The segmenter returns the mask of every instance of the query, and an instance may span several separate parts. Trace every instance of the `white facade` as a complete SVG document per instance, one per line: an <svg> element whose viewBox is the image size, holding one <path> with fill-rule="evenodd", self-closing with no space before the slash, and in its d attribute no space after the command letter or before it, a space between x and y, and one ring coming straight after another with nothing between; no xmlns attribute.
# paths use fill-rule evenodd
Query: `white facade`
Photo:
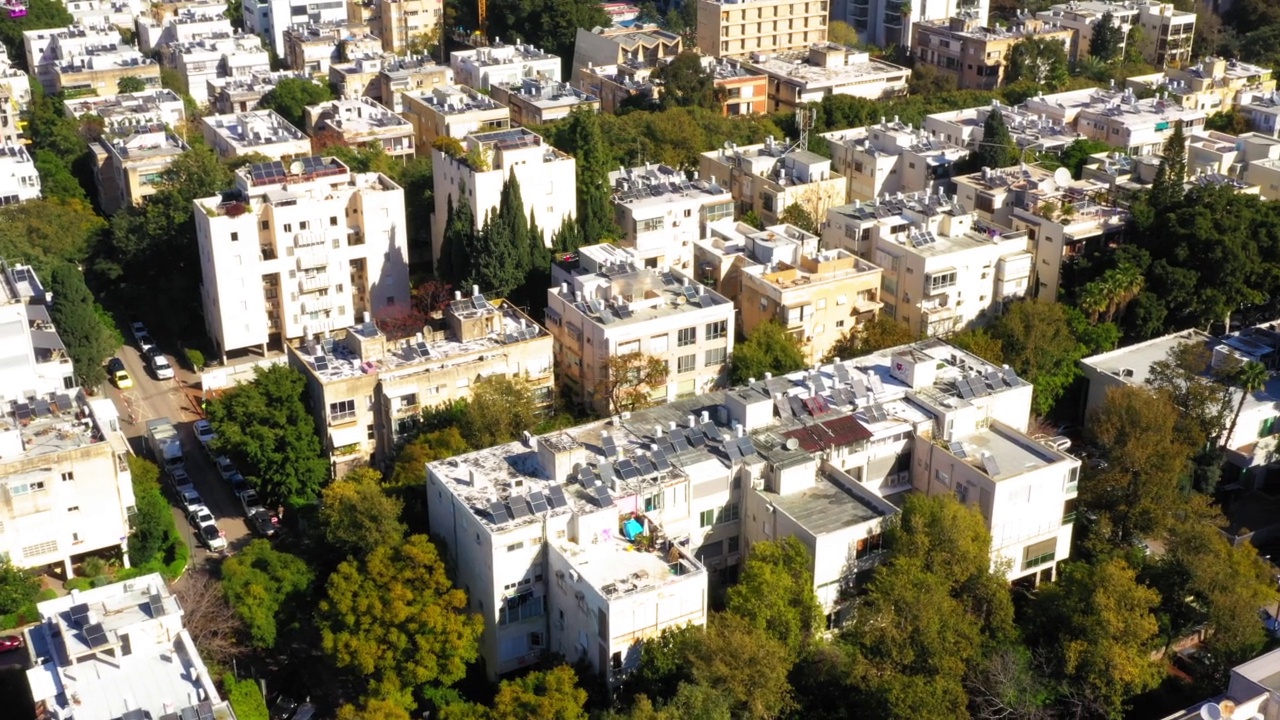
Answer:
<svg viewBox="0 0 1280 720"><path fill-rule="evenodd" d="M175 43L190 43L204 38L231 36L235 31L230 20L224 14L227 7L218 5L210 6L200 5L178 9L174 14L166 15L157 22L154 18L144 15L139 17L136 24L138 46L141 51L149 53Z"/></svg>
<svg viewBox="0 0 1280 720"><path fill-rule="evenodd" d="M416 140L419 147L429 147L436 138L448 136L462 141L470 134L506 129L510 126L510 111L508 107L468 86L447 85L405 93L400 97L403 107L403 115L414 127Z"/></svg>
<svg viewBox="0 0 1280 720"><path fill-rule="evenodd" d="M16 204L39 198L41 185L39 175L32 159L24 145L2 142L0 146L0 207Z"/></svg>
<svg viewBox="0 0 1280 720"><path fill-rule="evenodd" d="M895 117L892 123L885 122L867 127L835 131L821 134L829 146L834 171L844 176L848 184L847 201L876 199L887 193L906 192L933 192L951 177L955 163L967 157L970 152L963 147L929 137L925 131L900 122Z"/></svg>
<svg viewBox="0 0 1280 720"><path fill-rule="evenodd" d="M912 27L917 22L943 20L953 17L973 18L980 25L986 25L990 4L989 0L913 0L907 4L893 0L838 0L832 4L831 19L844 21L853 27L864 42L883 47L891 45L907 48L911 47ZM910 8L904 13L903 7Z"/></svg>
<svg viewBox="0 0 1280 720"><path fill-rule="evenodd" d="M409 122L370 98L361 97L349 100L334 100L314 106L308 106L305 113L308 133L315 137L317 132L330 131L339 134L350 147L362 147L369 143L377 143L389 157L412 157L415 153L414 130Z"/></svg>
<svg viewBox="0 0 1280 720"><path fill-rule="evenodd" d="M579 249L578 267L568 270L558 265L552 267L553 288L548 291L546 325L556 341L556 357L565 391L575 400L602 413L611 412L610 399L599 391L609 377L608 358L637 352L664 359L669 366L666 387L651 388L654 400L661 402L700 395L726 383L728 374L728 356L733 347L735 310L730 300L679 273L663 273L656 269L640 267L633 253L611 245L595 245Z"/></svg>
<svg viewBox="0 0 1280 720"><path fill-rule="evenodd" d="M770 112L797 108L808 103L819 102L825 97L833 95L847 95L869 99L883 99L906 94L911 72L909 68L872 58L869 53L855 50L835 43L813 44L807 51L772 54L755 53L742 59L742 66L751 71L769 76L768 92Z"/></svg>
<svg viewBox="0 0 1280 720"><path fill-rule="evenodd" d="M663 268L677 267L692 275L693 243L706 235L709 224L733 217L733 198L729 190L714 183L698 179L689 180L683 172L665 165L645 165L609 173L609 178L614 190L612 199L617 223L624 233L618 244L631 250L642 266Z"/></svg>
<svg viewBox="0 0 1280 720"><path fill-rule="evenodd" d="M223 115L207 116L200 119L205 140L221 158L227 159L252 153L258 153L274 159L308 156L311 152L311 141L304 134L272 110L260 110Z"/></svg>
<svg viewBox="0 0 1280 720"><path fill-rule="evenodd" d="M0 279L0 347L4 348L0 369L0 499L0 552L20 568L40 568L58 565L71 578L73 558L89 552L118 549L124 554L130 529L128 517L135 504L127 461L129 450L114 406L109 399L88 399L76 385L72 363L48 313L49 296L29 266L2 266L4 278Z"/></svg>
<svg viewBox="0 0 1280 720"><path fill-rule="evenodd" d="M1120 46L1122 53L1131 28L1137 26L1143 29L1144 43L1140 49L1145 60L1159 67L1167 65L1185 65L1190 60L1196 17L1194 12L1176 10L1173 4L1154 0L1111 1L1105 0L1072 0L1072 2L1055 5L1036 14L1037 19L1047 22L1054 22L1076 31L1075 44L1071 49L1070 59L1074 62L1088 57L1094 30L1104 14L1109 13L1122 31Z"/></svg>
<svg viewBox="0 0 1280 720"><path fill-rule="evenodd" d="M488 213L498 209L503 184L513 175L518 180L526 213L536 220L548 246L563 223L576 217L576 167L574 159L545 143L541 137L526 129L517 128L469 135L464 142L466 149L484 158L482 165L473 168L466 156L455 158L439 150L432 151L434 178L434 212L432 220L432 258L438 258L442 247L449 203L469 202L478 231Z"/></svg>
<svg viewBox="0 0 1280 720"><path fill-rule="evenodd" d="M934 140L978 150L983 142L985 122L991 112L999 112L1016 146L1022 150L1056 154L1061 152L1066 146L1083 136L1075 129L1074 112L1069 120L1045 113L1044 109L1028 110L1026 106L1012 107L993 100L991 105L933 114L925 117L923 129ZM1034 97L1031 104L1040 103Z"/></svg>
<svg viewBox="0 0 1280 720"><path fill-rule="evenodd" d="M122 28L133 28L136 17L146 12L147 5L139 0L64 0L63 4L76 23L110 24Z"/></svg>
<svg viewBox="0 0 1280 720"><path fill-rule="evenodd" d="M182 98L173 90L158 88L140 92L120 94L109 97L89 97L65 100L63 105L69 117L76 118L91 114L102 118L107 128L116 129L127 127L148 126L158 123L179 129L185 122L185 108Z"/></svg>
<svg viewBox="0 0 1280 720"><path fill-rule="evenodd" d="M883 269L880 313L905 323L915 333L926 336L943 335L988 319L991 314L998 313L1004 302L1027 295L1032 283L1033 257L1027 250L1027 234L984 224L956 198L941 193L886 196L876 203L857 203L831 209L823 236L825 247L843 247Z"/></svg>
<svg viewBox="0 0 1280 720"><path fill-rule="evenodd" d="M189 94L198 104L205 105L209 100L208 91L209 81L221 78L251 78L258 74L270 72L270 58L259 37L245 34L238 34L219 37L207 37L188 42L173 43L165 47L163 53L166 65L178 71L186 82Z"/></svg>
<svg viewBox="0 0 1280 720"><path fill-rule="evenodd" d="M31 97L30 80L28 74L12 64L4 50L0 47L0 144L17 144L21 142L21 134L25 127L24 114L29 110Z"/></svg>
<svg viewBox="0 0 1280 720"><path fill-rule="evenodd" d="M498 45L450 53L450 64L457 82L479 90L487 91L493 83L518 83L527 77L535 77L545 81L561 81L561 62L559 57L542 51L531 45Z"/></svg>
<svg viewBox="0 0 1280 720"><path fill-rule="evenodd" d="M111 25L73 25L63 28L24 31L23 36L27 66L47 93L54 94L67 89L69 96L92 94L104 96L117 94L116 80L129 76L139 77L150 84L158 85L158 68L153 60L124 43L118 28Z"/></svg>
<svg viewBox="0 0 1280 720"><path fill-rule="evenodd" d="M347 21L347 5L341 0L324 0L320 2L310 3L300 0L246 0L241 7L245 30L263 37L281 58L285 55L283 35L285 29L298 25L320 24Z"/></svg>
<svg viewBox="0 0 1280 720"><path fill-rule="evenodd" d="M354 173L334 158L305 157L291 163L260 163L237 171L238 201L218 196L196 200L193 207L202 269L202 293L207 329L222 354L249 347L264 347L273 339L288 341L311 338L325 332L352 326L367 313L378 315L390 308L408 307L408 257L403 190L387 177L376 173Z"/></svg>

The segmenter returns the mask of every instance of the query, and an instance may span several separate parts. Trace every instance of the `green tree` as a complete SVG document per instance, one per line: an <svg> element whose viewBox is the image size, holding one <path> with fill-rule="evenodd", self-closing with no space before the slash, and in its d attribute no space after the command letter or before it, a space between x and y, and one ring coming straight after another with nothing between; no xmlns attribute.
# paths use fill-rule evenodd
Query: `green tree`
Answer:
<svg viewBox="0 0 1280 720"><path fill-rule="evenodd" d="M316 83L308 79L298 78L283 78L259 101L258 109L272 109L296 128L305 128L305 107L332 100L332 94L328 86Z"/></svg>
<svg viewBox="0 0 1280 720"><path fill-rule="evenodd" d="M817 234L819 230L818 225L810 211L797 202L793 202L785 208L779 218L781 223L789 224L799 228L807 232Z"/></svg>
<svg viewBox="0 0 1280 720"><path fill-rule="evenodd" d="M490 212L480 233L474 237L475 243L469 250L471 257L472 273L468 284L477 285L486 291L503 298L508 297L523 281L528 270L528 227L516 177L512 174L504 184L499 206L496 212Z"/></svg>
<svg viewBox="0 0 1280 720"><path fill-rule="evenodd" d="M1033 412L1038 415L1047 415L1059 398L1063 395L1079 373L1077 361L1084 356L1085 348L1073 335L1070 328L1068 314L1062 304L1033 300L1013 302L990 327L991 336L1000 342L1004 352L1004 359L1022 378L1034 385Z"/></svg>
<svg viewBox="0 0 1280 720"><path fill-rule="evenodd" d="M322 455L314 420L305 407L306 380L297 370L281 365L274 365L266 369L256 368L253 382L239 385L208 404L208 416L216 432L215 449L229 454L239 467L245 470L248 480L267 502L300 505L313 501L329 477L328 463Z"/></svg>
<svg viewBox="0 0 1280 720"><path fill-rule="evenodd" d="M690 51L686 51L679 54L668 63L654 72L654 78L664 83L660 103L662 107L700 107L712 110L718 110L723 99L722 92L715 86L713 74L703 66L701 54Z"/></svg>
<svg viewBox="0 0 1280 720"><path fill-rule="evenodd" d="M135 513L130 519L131 530L128 541L129 562L134 566L140 567L161 558L176 529L169 505L162 493L159 478L159 469L153 462L131 455L128 460L135 499Z"/></svg>
<svg viewBox="0 0 1280 720"><path fill-rule="evenodd" d="M484 625L480 616L469 613L466 593L452 586L435 546L425 535L413 535L399 545L376 547L365 559L344 561L328 579L325 597L320 603L317 615L324 650L339 668L347 668L370 682L375 696L396 697L405 689L450 685L465 676L467 664L477 659L479 637Z"/></svg>
<svg viewBox="0 0 1280 720"><path fill-rule="evenodd" d="M648 639L640 646L640 662L635 672L628 680L625 690L631 695L645 695L656 698L668 698L675 695L679 686L693 681L688 658L700 650L704 627L686 625L681 627L664 629L658 637Z"/></svg>
<svg viewBox="0 0 1280 720"><path fill-rule="evenodd" d="M655 398L657 391L667 388L669 368L665 359L636 352L619 355L612 355L606 359L605 374L595 391L597 401L602 407L607 405L608 411L635 411L665 400L665 394Z"/></svg>
<svg viewBox="0 0 1280 720"><path fill-rule="evenodd" d="M828 25L828 41L853 48L857 48L861 46L861 41L856 31L852 26L845 22L837 20L833 20Z"/></svg>
<svg viewBox="0 0 1280 720"><path fill-rule="evenodd" d="M35 602L40 592L41 584L39 579L12 565L8 558L2 558L0 562L0 615L6 615L17 612Z"/></svg>
<svg viewBox="0 0 1280 720"><path fill-rule="evenodd" d="M34 200L0 209L0 257L13 259L20 258L30 263L42 274L59 262L78 264L85 261L106 224L93 210L87 202L73 199L46 199Z"/></svg>
<svg viewBox="0 0 1280 720"><path fill-rule="evenodd" d="M119 79L117 86L117 92L122 94L131 93L142 92L146 90L146 85L145 81L138 77L134 76L127 76Z"/></svg>
<svg viewBox="0 0 1280 720"><path fill-rule="evenodd" d="M732 357L732 382L736 385L745 383L751 378L763 379L766 373L783 374L804 368L806 364L804 353L798 340L776 321L770 320L757 326L749 338L736 344Z"/></svg>
<svg viewBox="0 0 1280 720"><path fill-rule="evenodd" d="M463 284L473 273L474 261L470 251L476 243L477 236L475 221L469 203L464 201L456 208L450 196L440 256L436 258L438 277L445 282L457 286Z"/></svg>
<svg viewBox="0 0 1280 720"><path fill-rule="evenodd" d="M1066 48L1063 42L1049 38L1028 37L1016 43L1009 53L1007 61L1006 80L1009 84L1026 83L1052 91L1063 89L1069 79L1069 69Z"/></svg>
<svg viewBox="0 0 1280 720"><path fill-rule="evenodd" d="M609 27L612 22L598 4L589 0L496 0L488 4L488 35L509 42L519 40L529 43L564 60L566 72L572 56L578 28Z"/></svg>
<svg viewBox="0 0 1280 720"><path fill-rule="evenodd" d="M1135 540L1159 535L1168 528L1177 507L1181 502L1180 482L1187 468L1192 449L1174 432L1178 422L1178 411L1167 398L1143 387L1121 386L1108 390L1104 404L1091 415L1086 426L1090 440L1097 446L1107 466L1088 476L1080 486L1080 502L1098 514L1095 533L1122 548Z"/></svg>
<svg viewBox="0 0 1280 720"><path fill-rule="evenodd" d="M1072 173L1073 178L1080 179L1083 168L1093 154L1112 150L1109 145L1101 141L1080 138L1073 141L1065 147L1059 157L1059 162Z"/></svg>
<svg viewBox="0 0 1280 720"><path fill-rule="evenodd" d="M744 564L740 581L729 589L726 598L726 611L739 616L756 628L765 632L787 647L792 656L797 656L807 643L822 629L822 614L813 588L812 557L802 543L793 536L774 542L764 541L753 544Z"/></svg>
<svg viewBox="0 0 1280 720"><path fill-rule="evenodd" d="M279 630L282 623L288 626L292 620L300 619L300 607L308 596L315 577L313 571L302 558L276 549L267 539L255 539L242 550L226 559L221 566L222 585L231 606L244 623L252 643L256 648L267 649L274 648L280 635Z"/></svg>
<svg viewBox="0 0 1280 720"><path fill-rule="evenodd" d="M994 169L1008 167L1017 163L1019 159L1019 152L1001 112L992 108L984 122L982 138L975 156L975 163L980 167L985 167Z"/></svg>
<svg viewBox="0 0 1280 720"><path fill-rule="evenodd" d="M1249 119L1235 106L1212 114L1205 120L1205 129L1222 132L1234 135L1240 135L1250 131Z"/></svg>
<svg viewBox="0 0 1280 720"><path fill-rule="evenodd" d="M533 672L518 678L501 682L492 709L487 713L489 720L586 720L587 716L584 707L588 693L577 686L577 676L568 665L560 665L550 670Z"/></svg>
<svg viewBox="0 0 1280 720"><path fill-rule="evenodd" d="M1062 565L1060 580L1040 589L1030 608L1031 642L1044 652L1054 673L1073 694L1085 716L1119 717L1128 698L1157 686L1162 673L1158 664L1150 658L1159 630L1153 612L1160 599L1155 591L1138 583L1134 570L1120 558L1110 558L1093 565L1074 563Z"/></svg>
<svg viewBox="0 0 1280 720"><path fill-rule="evenodd" d="M754 210L749 210L739 218L739 221L758 230L764 230L764 222Z"/></svg>
<svg viewBox="0 0 1280 720"><path fill-rule="evenodd" d="M73 173L72 168L67 162L50 151L41 149L35 149L33 160L40 177L40 192L42 197L55 200L77 201L87 203L88 197L82 185Z"/></svg>
<svg viewBox="0 0 1280 720"><path fill-rule="evenodd" d="M949 343L993 364L1003 364L1004 360L1003 345L985 328L972 328L958 332L948 338Z"/></svg>
<svg viewBox="0 0 1280 720"><path fill-rule="evenodd" d="M567 142L570 147L567 151L574 156L577 187L577 222L581 230L580 245L591 244L619 236L611 203L612 186L608 177L609 170L617 164L607 161L602 120L596 113L583 109L578 109L571 114L566 125ZM575 251L576 246L557 248L564 251Z"/></svg>
<svg viewBox="0 0 1280 720"><path fill-rule="evenodd" d="M765 720L778 717L793 707L792 690L787 678L795 660L786 647L766 631L755 626L748 620L732 613L721 613L710 616L701 649L690 657L691 671L696 684L723 693L731 704L733 717L748 720Z"/></svg>
<svg viewBox="0 0 1280 720"><path fill-rule="evenodd" d="M103 323L103 314L86 285L83 275L76 267L67 263L55 264L49 276L48 287L56 300L50 308L50 314L73 365L77 379L85 388L94 388L106 380L103 364L115 351L118 346L114 333Z"/></svg>
<svg viewBox="0 0 1280 720"><path fill-rule="evenodd" d="M411 720L412 717L407 710L395 701L381 698L370 698L360 703L359 706L347 704L338 708L336 716L337 720Z"/></svg>
<svg viewBox="0 0 1280 720"><path fill-rule="evenodd" d="M1120 57L1123 33L1111 12L1105 12L1094 26L1090 40L1088 54L1104 63L1109 63Z"/></svg>
<svg viewBox="0 0 1280 720"><path fill-rule="evenodd" d="M404 502L385 493L381 483L381 474L369 468L357 468L325 488L321 493L320 512L320 523L325 540L342 556L359 557L380 546L399 543L403 538L407 529L400 520Z"/></svg>
<svg viewBox="0 0 1280 720"><path fill-rule="evenodd" d="M1256 392L1264 388L1270 377L1270 373L1264 364L1254 361L1248 361L1238 368L1229 379L1238 388L1239 396L1230 424L1222 441L1224 446L1230 448L1241 413L1246 400Z"/></svg>
<svg viewBox="0 0 1280 720"><path fill-rule="evenodd" d="M1185 194L1184 183L1186 179L1186 158L1185 137L1181 120L1177 121L1171 134L1165 144L1161 157L1161 161L1149 192L1148 202L1157 212L1175 207Z"/></svg>
<svg viewBox="0 0 1280 720"><path fill-rule="evenodd" d="M472 384L470 398L463 413L460 430L472 448L483 448L511 441L520 437L524 431L533 429L537 423L538 408L532 387L523 378L496 375L486 377Z"/></svg>
<svg viewBox="0 0 1280 720"><path fill-rule="evenodd" d="M1176 434L1192 447L1203 447L1223 436L1230 410L1232 392L1225 378L1216 378L1212 368L1212 350L1203 342L1192 340L1180 343L1169 350L1165 358L1152 364L1147 377L1147 384L1165 395L1178 411Z"/></svg>
<svg viewBox="0 0 1280 720"><path fill-rule="evenodd" d="M843 333L828 352L825 359L829 361L835 358L847 359L859 357L885 349L909 343L918 339L907 324L884 315L877 314L874 318Z"/></svg>

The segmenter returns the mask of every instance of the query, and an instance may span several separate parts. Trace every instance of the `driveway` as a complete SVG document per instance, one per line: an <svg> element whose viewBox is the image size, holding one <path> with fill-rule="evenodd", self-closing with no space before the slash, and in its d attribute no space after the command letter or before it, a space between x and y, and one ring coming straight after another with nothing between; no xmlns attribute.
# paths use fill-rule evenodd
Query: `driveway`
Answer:
<svg viewBox="0 0 1280 720"><path fill-rule="evenodd" d="M175 379L158 381L151 374L137 349L130 343L119 350L118 355L124 362L134 382L132 389L123 392L109 385L107 392L116 404L122 419L121 426L135 453L148 458L145 436L147 420L168 416L178 429L186 454L186 467L193 484L216 518L228 541L228 552L234 552L248 543L252 537L237 498L233 496L230 485L221 480L214 465L194 435L192 425L199 417L199 376L180 366L177 357L168 356L175 369ZM203 547L180 508L173 506L173 512L177 526L191 549L192 564L203 563L216 556ZM172 505L174 498L165 476L161 480Z"/></svg>

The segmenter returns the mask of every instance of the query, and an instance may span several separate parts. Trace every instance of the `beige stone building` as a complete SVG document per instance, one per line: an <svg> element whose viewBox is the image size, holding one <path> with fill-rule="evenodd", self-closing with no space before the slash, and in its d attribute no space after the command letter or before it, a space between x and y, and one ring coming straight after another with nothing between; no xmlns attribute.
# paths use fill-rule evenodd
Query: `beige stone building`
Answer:
<svg viewBox="0 0 1280 720"><path fill-rule="evenodd" d="M360 4L353 0L348 3L348 16L350 20L355 14L366 19L372 34L381 39L381 47L386 52L401 55L408 54L416 45L419 53L430 37L439 38L443 30L443 0L370 0Z"/></svg>
<svg viewBox="0 0 1280 720"><path fill-rule="evenodd" d="M368 52L379 52L383 44L380 39L361 25L354 25L344 22L300 24L283 30L284 60L288 68L315 78L328 77L331 66L342 62L343 58L355 57Z"/></svg>
<svg viewBox="0 0 1280 720"><path fill-rule="evenodd" d="M492 98L510 109L512 123L521 126L536 126L568 117L573 110L581 109L594 113L600 110L600 101L598 97L578 89L565 82L545 81L534 78L524 78L520 81L512 83L494 83L489 90Z"/></svg>
<svg viewBox="0 0 1280 720"><path fill-rule="evenodd" d="M412 157L416 151L413 126L404 119L370 98L362 97L351 100L334 100L305 108L306 131L314 138L323 132L337 133L350 148L362 147L370 143L376 143L389 157L404 158Z"/></svg>
<svg viewBox="0 0 1280 720"><path fill-rule="evenodd" d="M744 2L733 0L698 0L697 13L697 46L704 54L717 57L728 56L743 56L753 53L765 54L805 49L814 44L827 42L828 0L748 0Z"/></svg>
<svg viewBox="0 0 1280 720"><path fill-rule="evenodd" d="M259 110L248 112L201 117L201 125L205 140L221 158L227 159L255 153L274 159L309 156L311 149L309 138L272 110Z"/></svg>
<svg viewBox="0 0 1280 720"><path fill-rule="evenodd" d="M382 466L389 462L407 434L415 430L421 411L470 397L472 385L483 378L498 375L522 378L530 383L539 403L551 404L553 385L552 336L505 300L488 300L474 290L466 299L458 295L443 312L433 317L413 336L398 340L390 339L371 322L357 324L331 338L309 341L289 347L289 362L306 376L315 419L322 430L335 477L360 464Z"/></svg>
<svg viewBox="0 0 1280 720"><path fill-rule="evenodd" d="M624 103L633 98L636 103L655 102L660 98L661 84L650 79L655 68L647 65L636 66L620 64L618 65L600 65L581 68L575 77L576 87L600 99L602 112L613 113L624 107Z"/></svg>
<svg viewBox="0 0 1280 720"><path fill-rule="evenodd" d="M1269 94L1275 91L1276 85L1272 69L1232 59L1230 60L1211 56L1201 59L1197 65L1185 68L1167 67L1161 73L1126 78L1126 87L1146 93L1162 90L1166 99L1177 103L1185 109L1216 112L1233 108L1241 104L1241 100L1259 94Z"/></svg>
<svg viewBox="0 0 1280 720"><path fill-rule="evenodd" d="M427 91L439 87L451 85L454 77L452 68L447 65L436 64L430 58L416 57L408 58L388 57L383 60L381 69L377 74L374 98L397 114L403 112L403 96L408 93Z"/></svg>
<svg viewBox="0 0 1280 720"><path fill-rule="evenodd" d="M511 125L511 112L509 108L490 97L466 86L445 85L428 90L406 93L402 99L404 108L401 115L413 126L416 145L427 153L437 137L451 137L461 140L470 134L506 129Z"/></svg>
<svg viewBox="0 0 1280 720"><path fill-rule="evenodd" d="M1141 51L1145 60L1158 67L1186 65L1190 60L1196 19L1196 13L1175 9L1174 4L1153 0L1072 0L1039 12L1036 17L1047 22L1054 22L1077 31L1070 58L1075 61L1088 57L1093 33L1102 17L1109 13L1122 31L1121 53L1133 27L1141 27L1143 40Z"/></svg>
<svg viewBox="0 0 1280 720"><path fill-rule="evenodd" d="M596 66L627 65L633 67L657 67L661 61L672 59L683 51L683 41L679 35L650 26L648 27L578 29L575 40L573 61L571 68L571 80L577 80L584 69ZM589 89L579 86L583 90Z"/></svg>
<svg viewBox="0 0 1280 720"><path fill-rule="evenodd" d="M855 50L833 43L817 43L803 50L775 53L755 53L742 59L742 65L749 70L768 76L769 112L794 110L804 104L818 102L830 95L847 95L869 99L883 99L906 94L911 71L907 68L870 57L869 53Z"/></svg>
<svg viewBox="0 0 1280 720"><path fill-rule="evenodd" d="M124 126L107 132L89 148L93 151L94 171L100 205L106 213L113 214L122 209L141 204L144 199L155 192L165 169L177 157L189 149L184 141L162 125Z"/></svg>
<svg viewBox="0 0 1280 720"><path fill-rule="evenodd" d="M696 279L735 299L742 331L748 337L763 322L775 320L802 343L808 360L815 363L825 357L841 336L874 317L880 306L881 268L841 248L818 250L819 237L787 224L774 225L761 230L728 219L710 227L709 238L694 243Z"/></svg>
<svg viewBox="0 0 1280 720"><path fill-rule="evenodd" d="M956 78L958 89L991 90L1004 86L1009 54L1017 44L1028 39L1050 40L1062 43L1068 53L1076 30L1027 16L1008 27L986 27L974 19L957 17L915 24L911 52L917 63L935 67L941 73Z"/></svg>
<svg viewBox="0 0 1280 720"><path fill-rule="evenodd" d="M847 179L833 171L831 159L797 147L785 139L780 143L770 135L763 144L740 147L734 145L701 154L699 169L701 177L729 189L738 206L739 214L753 210L766 225L777 224L784 210L794 203L808 212L820 224L829 208L842 203L847 194Z"/></svg>

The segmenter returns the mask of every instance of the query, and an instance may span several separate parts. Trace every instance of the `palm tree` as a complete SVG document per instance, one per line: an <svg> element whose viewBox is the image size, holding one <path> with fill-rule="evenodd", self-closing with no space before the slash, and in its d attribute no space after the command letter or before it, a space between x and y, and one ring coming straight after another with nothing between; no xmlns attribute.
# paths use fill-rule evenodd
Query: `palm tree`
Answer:
<svg viewBox="0 0 1280 720"><path fill-rule="evenodd" d="M1102 280L1097 280L1084 285L1079 295L1078 302L1080 308L1090 316L1090 322L1096 324L1100 316L1109 306L1109 294Z"/></svg>
<svg viewBox="0 0 1280 720"><path fill-rule="evenodd" d="M1246 399L1250 395L1264 387L1269 378L1269 370L1263 365L1255 361L1248 361L1233 374L1231 380L1241 391L1240 398L1223 442L1224 448L1227 449L1235 430Z"/></svg>
<svg viewBox="0 0 1280 720"><path fill-rule="evenodd" d="M1144 290L1145 278L1142 272L1134 265L1125 263L1109 271L1110 280L1115 296L1115 315L1123 315L1125 307ZM1108 321L1113 318L1109 314Z"/></svg>

